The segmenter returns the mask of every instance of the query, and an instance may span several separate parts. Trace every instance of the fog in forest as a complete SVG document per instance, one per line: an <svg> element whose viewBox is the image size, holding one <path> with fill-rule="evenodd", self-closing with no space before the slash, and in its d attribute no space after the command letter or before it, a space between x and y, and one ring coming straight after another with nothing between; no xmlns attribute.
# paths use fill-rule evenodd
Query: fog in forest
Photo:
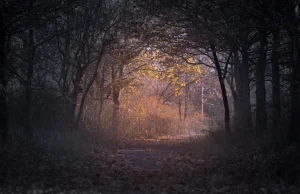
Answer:
<svg viewBox="0 0 300 194"><path fill-rule="evenodd" d="M300 117L300 1L293 0L113 0L2 0L0 6L0 193L154 193L162 194L185 193L262 193L300 193L300 133L298 124Z"/></svg>

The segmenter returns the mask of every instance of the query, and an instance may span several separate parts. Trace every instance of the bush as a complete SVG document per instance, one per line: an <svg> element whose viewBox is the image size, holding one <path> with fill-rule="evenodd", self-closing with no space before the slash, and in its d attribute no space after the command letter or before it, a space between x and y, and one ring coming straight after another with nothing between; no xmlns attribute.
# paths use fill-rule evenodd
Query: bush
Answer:
<svg viewBox="0 0 300 194"><path fill-rule="evenodd" d="M164 135L168 135L177 134L180 130L179 126L179 122L176 109L173 107L167 105L163 105L158 98L152 96L148 97L144 96L140 94L129 96L122 98L121 108L120 113L121 117L120 122L120 132L121 136L132 136L141 137L152 138Z"/></svg>
<svg viewBox="0 0 300 194"><path fill-rule="evenodd" d="M42 90L35 90L32 95L32 128L37 128L45 130L64 130L70 126L71 120L70 115L68 115L68 103L64 99L59 97L52 91L46 88ZM9 115L10 123L13 127L18 128L23 128L25 121L24 109L25 107L25 95L24 91L17 93L9 93L9 99L8 103L9 107Z"/></svg>
<svg viewBox="0 0 300 194"><path fill-rule="evenodd" d="M31 135L26 134L23 130L17 129L13 129L10 131L11 143L11 149L17 151L27 147L30 149L35 148L44 153L50 153L54 156L59 158L64 157L79 157L91 152L95 150L102 149L111 148L112 145L109 140L101 131L93 131L81 130L77 131L61 130L42 130L34 129Z"/></svg>

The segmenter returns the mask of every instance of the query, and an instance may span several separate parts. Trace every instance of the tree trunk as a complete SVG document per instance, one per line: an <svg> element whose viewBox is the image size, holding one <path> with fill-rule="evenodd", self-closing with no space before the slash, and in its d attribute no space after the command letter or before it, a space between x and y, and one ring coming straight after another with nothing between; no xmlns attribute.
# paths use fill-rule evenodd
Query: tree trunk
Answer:
<svg viewBox="0 0 300 194"><path fill-rule="evenodd" d="M102 47L101 54L100 52L99 58L96 63L95 66L94 75L93 73L92 77L88 83L88 84L83 93L80 104L76 120L76 130L78 129L80 121L81 121L81 119L83 111L84 104L88 93L97 76L98 70L101 63L101 61L104 47L103 49Z"/></svg>
<svg viewBox="0 0 300 194"><path fill-rule="evenodd" d="M70 117L70 122L72 129L75 125L75 121L76 117L75 118L77 104L78 92L75 92L74 88L70 96L70 100L67 109L68 107L68 114L67 112L69 119Z"/></svg>
<svg viewBox="0 0 300 194"><path fill-rule="evenodd" d="M29 38L28 57L27 70L26 89L26 98L25 113L26 121L25 125L25 129L28 135L31 135L32 131L32 88L33 74L35 59L35 48L34 37L34 33L33 29L29 29Z"/></svg>
<svg viewBox="0 0 300 194"><path fill-rule="evenodd" d="M61 70L62 90L64 96L68 96L67 95L69 91L68 84L68 76L70 68L70 51L71 37L70 32L67 32L64 37L64 42L65 40L64 47L64 51L62 65ZM69 23L70 18L68 14L67 17L67 29L71 28L69 26L70 21Z"/></svg>
<svg viewBox="0 0 300 194"><path fill-rule="evenodd" d="M189 87L187 84L185 87L185 99L184 103L185 101L184 106L184 121L185 121L187 117L188 105L188 97Z"/></svg>
<svg viewBox="0 0 300 194"><path fill-rule="evenodd" d="M182 99L183 98L179 97L178 102L178 108L179 120L182 121L182 113L181 109L182 105Z"/></svg>
<svg viewBox="0 0 300 194"><path fill-rule="evenodd" d="M33 20L34 20L33 4L33 0L30 0L29 3L30 8L29 15L30 13L29 18L31 26L29 30L28 39L28 48L27 52L28 56L27 61L27 73L26 84L25 103L25 128L27 135L31 135L32 133L32 89L33 75L35 60L35 47L34 32L33 28L34 24Z"/></svg>
<svg viewBox="0 0 300 194"><path fill-rule="evenodd" d="M225 130L226 133L229 134L231 133L230 124L230 117L229 106L228 102L227 93L223 76L222 75L221 66L220 66L216 51L214 46L212 45L211 44L211 49L213 53L214 62L217 70L218 76L219 81L222 93L223 102L225 114L224 116Z"/></svg>
<svg viewBox="0 0 300 194"><path fill-rule="evenodd" d="M238 52L236 49L233 53L233 57L232 62L233 65L230 70L231 70L230 77L226 76L228 77L225 78L230 88L233 100L233 110L234 108L233 115L234 113L233 117L234 125L236 124L236 120L237 114L236 116L237 106L237 97L235 85L234 80L236 76L235 73L235 69L237 64L239 64L239 59ZM237 63L236 61L237 59ZM234 127L235 129L235 126Z"/></svg>
<svg viewBox="0 0 300 194"><path fill-rule="evenodd" d="M292 46L292 71L291 92L291 111L290 124L288 136L289 138L289 142L292 143L297 141L299 137L298 138L299 132L298 130L299 126L300 104L300 55L299 57L300 51L299 45L300 43L297 29L295 30L290 33L290 37Z"/></svg>
<svg viewBox="0 0 300 194"><path fill-rule="evenodd" d="M266 32L260 32L260 40L259 57L255 67L256 87L256 127L255 125L256 134L258 137L264 134L266 130L267 126L266 104L266 100L265 79L265 71L266 63L267 47Z"/></svg>
<svg viewBox="0 0 300 194"><path fill-rule="evenodd" d="M273 32L273 39L272 58L271 60L272 64L272 104L273 108L272 113L272 127L274 130L273 134L277 137L275 138L280 138L281 136L280 126L281 114L281 105L280 100L281 102L280 91L280 75L279 62L279 58L280 40L279 39L280 31L278 30L274 31Z"/></svg>
<svg viewBox="0 0 300 194"><path fill-rule="evenodd" d="M120 64L119 68L119 72L116 72L116 70L113 65L112 68L112 83L113 83L112 87L113 108L113 112L112 125L111 129L114 136L116 138L118 133L119 119L119 115L120 99L119 101L121 87L120 86L118 81L120 81L123 77L123 68L124 68L123 64Z"/></svg>
<svg viewBox="0 0 300 194"><path fill-rule="evenodd" d="M97 122L98 121L96 126L97 126L98 131L99 130L102 129L102 124L101 117L103 109L103 105L104 103L102 100L98 103L101 103L99 105L99 109L97 117L98 118Z"/></svg>
<svg viewBox="0 0 300 194"><path fill-rule="evenodd" d="M248 45L246 40L242 40L242 46L241 51L242 59L242 63L240 63L240 59L239 59L238 55L236 55L235 62L235 72L236 94L236 107L237 107L235 111L235 129L241 133L246 133L249 128L250 130L251 126L251 110L250 101L249 80L249 66L248 59L249 61L248 49Z"/></svg>
<svg viewBox="0 0 300 194"><path fill-rule="evenodd" d="M74 80L73 78L73 87L72 91L70 95L70 103L68 109L69 109L68 113L71 120L71 125L76 128L76 110L78 98L78 95L81 91L80 83L83 76L83 71L79 66L76 71L76 75Z"/></svg>
<svg viewBox="0 0 300 194"><path fill-rule="evenodd" d="M105 96L104 89L105 79L105 75L106 69L104 65L102 66L102 70L101 74L102 73L99 85L100 96L99 107L98 118L97 129L101 129L102 127L101 117L103 109L104 99L105 101L104 94Z"/></svg>
<svg viewBox="0 0 300 194"><path fill-rule="evenodd" d="M120 100L119 102L120 91L118 89L114 88L113 90L114 90L112 94L113 96L113 112L112 121L112 125L111 129L114 137L116 137L118 132L119 120L119 112Z"/></svg>
<svg viewBox="0 0 300 194"><path fill-rule="evenodd" d="M7 122L8 117L7 98L6 90L7 82L7 68L6 47L6 35L5 31L4 18L1 12L0 15L0 132L1 138L3 145L7 142L8 134L8 120Z"/></svg>

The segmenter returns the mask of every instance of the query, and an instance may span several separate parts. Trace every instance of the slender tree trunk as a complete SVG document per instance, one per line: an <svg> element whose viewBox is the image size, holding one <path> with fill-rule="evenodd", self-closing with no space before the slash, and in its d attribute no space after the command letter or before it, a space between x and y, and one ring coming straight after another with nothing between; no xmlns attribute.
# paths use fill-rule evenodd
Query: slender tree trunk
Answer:
<svg viewBox="0 0 300 194"><path fill-rule="evenodd" d="M292 46L292 72L291 93L291 111L290 124L288 136L289 138L289 142L292 143L297 141L299 137L299 125L300 105L300 55L299 57L300 50L299 46L300 42L299 39L298 32L299 31L295 30L290 33L290 37Z"/></svg>
<svg viewBox="0 0 300 194"><path fill-rule="evenodd" d="M262 135L266 132L267 125L266 104L266 100L265 79L265 71L266 63L267 47L266 32L260 32L260 40L259 57L255 67L256 87L256 127L255 125L256 134L258 137Z"/></svg>
<svg viewBox="0 0 300 194"><path fill-rule="evenodd" d="M28 48L27 52L28 56L27 63L27 77L26 81L25 106L25 119L26 117L25 124L25 128L27 135L31 135L32 133L32 90L33 74L35 62L35 45L33 25L34 24L33 19L34 21L33 4L33 0L29 0L30 8L30 13L29 17L30 21L29 21L32 26L29 30L28 39Z"/></svg>
<svg viewBox="0 0 300 194"><path fill-rule="evenodd" d="M74 87L73 90L71 94L70 93L70 98L68 106L68 116L69 116L72 127L74 127L75 122L75 118L77 103L78 93L76 89Z"/></svg>
<svg viewBox="0 0 300 194"><path fill-rule="evenodd" d="M250 94L249 83L250 85L249 70L249 62L248 43L245 39L246 43L242 45L242 78L243 88L242 90L244 94L242 99L242 104L245 104L244 108L245 118L245 130L248 128L252 128L252 120L251 111ZM248 35L244 35L246 40L246 37Z"/></svg>
<svg viewBox="0 0 300 194"><path fill-rule="evenodd" d="M280 40L279 38L280 32L281 31L277 30L273 32L273 39L272 58L271 60L272 64L272 103L273 107L272 114L272 125L274 130L273 134L277 137L275 138L281 138L280 124L281 116L281 105L280 100L281 102L280 91L280 78L279 59Z"/></svg>
<svg viewBox="0 0 300 194"><path fill-rule="evenodd" d="M100 96L99 107L98 117L98 121L97 128L99 129L103 128L102 127L101 117L103 108L105 91L104 92L105 76L106 69L104 65L102 66L102 70L101 74L102 73L99 85Z"/></svg>
<svg viewBox="0 0 300 194"><path fill-rule="evenodd" d="M185 121L187 117L188 105L188 96L189 88L188 84L185 88L185 99L184 103L185 101L184 108L184 119Z"/></svg>
<svg viewBox="0 0 300 194"><path fill-rule="evenodd" d="M90 89L90 88L95 80L97 75L97 70L99 66L100 65L96 65L96 68L93 75L91 79L88 83L88 84L83 93L82 96L79 107L78 113L76 119L75 129L78 130L79 128L79 126L83 112L84 104L88 93Z"/></svg>
<svg viewBox="0 0 300 194"><path fill-rule="evenodd" d="M237 117L236 116L237 104L237 99L235 87L234 82L234 67L235 66L231 67L231 73L230 77L228 76L227 75L226 80L228 84L229 85L233 100L233 106L234 114L233 118ZM234 54L234 55L233 59L232 64L235 64L234 60L236 59L237 52L232 53ZM233 119L234 121L236 120L234 119Z"/></svg>
<svg viewBox="0 0 300 194"><path fill-rule="evenodd" d="M32 87L33 75L35 59L35 50L34 33L33 29L30 29L29 32L29 40L28 59L27 70L26 89L26 97L25 114L26 120L25 129L28 135L31 135L32 131Z"/></svg>
<svg viewBox="0 0 300 194"><path fill-rule="evenodd" d="M98 120L97 125L97 129L102 129L102 124L101 117L103 109L103 101L98 102L101 103L99 105L99 109L97 117L98 118L97 122Z"/></svg>
<svg viewBox="0 0 300 194"><path fill-rule="evenodd" d="M73 81L73 87L72 91L70 95L70 103L68 109L68 113L71 120L71 125L76 128L76 110L78 98L78 95L81 91L80 83L83 76L83 72L81 68L79 66L76 71L75 79Z"/></svg>
<svg viewBox="0 0 300 194"><path fill-rule="evenodd" d="M230 123L230 115L229 106L228 102L227 93L223 76L222 75L221 66L220 66L216 51L214 46L212 45L211 44L211 49L213 53L214 62L217 70L218 76L219 81L222 93L223 102L225 114L224 119L225 127L225 131L227 134L231 134Z"/></svg>
<svg viewBox="0 0 300 194"><path fill-rule="evenodd" d="M238 51L235 51L234 56L234 74L236 89L236 100L234 106L234 122L235 130L239 132L245 132L246 123L246 119L242 117L243 112L244 110L243 109L245 105L241 107L240 104L242 104L242 90L243 86L242 81L242 74L241 70L242 66L240 61L240 57L239 56Z"/></svg>
<svg viewBox="0 0 300 194"><path fill-rule="evenodd" d="M235 126L237 130L241 133L246 133L249 128L251 128L251 122L252 124L251 117L250 95L249 86L249 66L248 59L249 61L248 46L247 41L242 38L242 46L241 51L242 59L242 63L240 63L240 60L237 54L235 60L235 72L236 94L236 107L237 107L235 111Z"/></svg>
<svg viewBox="0 0 300 194"><path fill-rule="evenodd" d="M86 88L83 93L80 104L76 120L75 127L76 131L79 127L79 123L80 123L83 111L84 104L86 99L86 97L90 89L90 88L94 82L97 76L99 67L100 66L104 51L105 51L105 47L106 45L104 41L101 46L101 49L98 55L98 60L96 61L94 73L92 76L92 77L88 83L87 87Z"/></svg>
<svg viewBox="0 0 300 194"><path fill-rule="evenodd" d="M236 92L237 84L237 75L238 77L236 70L238 67L236 66L240 65L239 57L238 52L236 49L233 53L233 62L232 60L233 67L231 69L231 75L230 80L228 77L226 78L227 82L228 83L232 94L233 100L234 113L233 118L234 124L234 128L237 129L237 126L236 126L238 122L237 118L238 118L237 112L238 106L238 104L237 99L238 101L237 94L237 90Z"/></svg>
<svg viewBox="0 0 300 194"><path fill-rule="evenodd" d="M0 130L1 140L4 146L5 142L6 143L8 136L8 120L7 122L8 117L7 98L6 90L7 82L7 68L6 47L6 35L5 31L4 18L1 12L0 14Z"/></svg>
<svg viewBox="0 0 300 194"><path fill-rule="evenodd" d="M183 98L179 97L178 102L178 108L179 120L182 121L182 113L181 109L182 105L182 99Z"/></svg>
<svg viewBox="0 0 300 194"><path fill-rule="evenodd" d="M65 109L66 113L66 117L65 122L66 120L66 128L72 129L70 128L74 127L74 117L76 106L74 107L73 102L77 100L77 96L76 91L74 94L75 88L75 84L73 89L71 92L68 83L68 77L71 66L70 59L70 51L71 37L71 33L69 32L71 19L69 14L67 14L66 29L66 33L61 37L57 35L57 49L61 52L62 56L62 61L60 71L60 75L59 84L61 88L62 93L64 97L65 101L66 108ZM57 33L59 33L58 27L58 23L56 20L55 25L56 34ZM60 39L63 38L64 41L63 48L61 48Z"/></svg>
<svg viewBox="0 0 300 194"><path fill-rule="evenodd" d="M120 102L119 97L120 99L120 94L121 88L118 81L122 80L123 76L123 68L124 68L123 64L120 64L119 67L119 72L117 72L113 65L112 68L112 74L113 86L112 90L113 104L113 112L112 125L111 129L114 136L117 137L118 132L119 120L119 112Z"/></svg>
<svg viewBox="0 0 300 194"><path fill-rule="evenodd" d="M71 40L70 34L68 31L65 36L64 52L62 65L61 72L62 85L63 93L64 96L67 96L68 92L68 77L70 66L70 38ZM69 16L67 16L67 26L69 26Z"/></svg>
<svg viewBox="0 0 300 194"><path fill-rule="evenodd" d="M76 120L76 130L78 129L80 121L81 121L81 116L82 118L84 104L88 93L97 76L98 71L99 67L100 66L104 48L103 47L99 56L99 58L96 63L95 66L94 74L93 74L91 79L89 80L88 84L83 93L80 104Z"/></svg>
<svg viewBox="0 0 300 194"><path fill-rule="evenodd" d="M112 121L112 125L111 129L114 136L115 137L117 136L119 124L119 110L120 102L119 100L120 92L119 90L115 88L112 94L113 96L113 112Z"/></svg>

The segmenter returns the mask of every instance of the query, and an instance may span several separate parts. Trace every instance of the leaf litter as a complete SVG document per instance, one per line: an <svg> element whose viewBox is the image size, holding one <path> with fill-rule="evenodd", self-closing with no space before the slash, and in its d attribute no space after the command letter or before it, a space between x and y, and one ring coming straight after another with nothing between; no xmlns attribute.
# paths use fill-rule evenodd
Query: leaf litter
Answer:
<svg viewBox="0 0 300 194"><path fill-rule="evenodd" d="M283 161L275 156L261 157L247 153L235 151L218 155L210 155L192 152L174 144L155 142L143 142L143 146L124 146L114 153L110 150L98 149L79 158L61 157L56 158L54 154L28 148L14 153L2 153L0 167L0 193L109 193L115 194L122 193L157 193L161 194L186 193L208 193L212 194L239 193L274 193L278 194L285 193L300 193L300 188L297 169L290 170ZM294 164L296 162L288 161Z"/></svg>

